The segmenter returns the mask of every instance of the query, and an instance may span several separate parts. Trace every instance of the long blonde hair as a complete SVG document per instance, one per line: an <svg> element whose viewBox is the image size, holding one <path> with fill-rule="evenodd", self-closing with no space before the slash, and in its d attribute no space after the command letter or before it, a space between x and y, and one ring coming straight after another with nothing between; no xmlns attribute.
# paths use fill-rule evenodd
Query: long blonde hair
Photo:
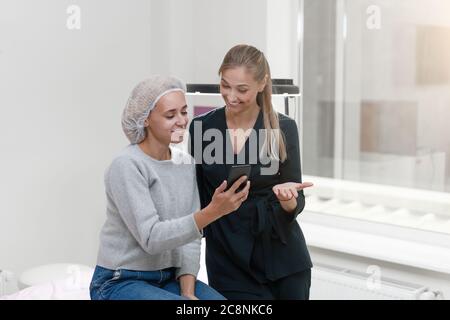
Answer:
<svg viewBox="0 0 450 320"><path fill-rule="evenodd" d="M219 76L227 69L244 66L253 74L255 81L261 83L266 77L266 84L263 91L257 93L257 103L261 108L263 112L263 118L265 130L265 140L263 149L270 158L284 162L287 156L285 139L280 129L278 114L274 111L272 103L272 85L270 69L268 62L263 53L255 47L248 45L237 45L230 49L225 56L219 70Z"/></svg>

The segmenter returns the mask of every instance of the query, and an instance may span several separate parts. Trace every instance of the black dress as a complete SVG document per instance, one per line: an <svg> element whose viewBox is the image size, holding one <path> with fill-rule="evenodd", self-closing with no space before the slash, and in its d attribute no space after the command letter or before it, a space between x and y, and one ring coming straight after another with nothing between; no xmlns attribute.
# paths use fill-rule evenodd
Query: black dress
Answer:
<svg viewBox="0 0 450 320"><path fill-rule="evenodd" d="M297 215L302 212L305 202L303 191L299 192L295 212L289 213L284 211L272 190L273 185L288 182L301 182L301 172L298 133L296 122L283 114L279 114L280 128L285 137L287 153L287 159L281 163L276 173L269 175L261 175L261 169L271 166L257 157L257 161L249 155L249 149L253 150L249 137L238 156L233 153L227 128L224 106L193 119L190 128L190 152L196 161L197 177L202 209L209 204L216 188L227 178L230 167L234 164L243 164L239 160L252 164L250 177L251 185L248 198L237 211L218 219L203 230L206 240L206 262L209 284L226 296L226 292L240 292L258 295L267 286L278 282L283 278L305 271L310 271L312 264L302 231L296 220ZM260 111L253 130L264 129L262 111ZM201 156L208 153L215 156L216 162L207 161ZM217 129L211 133L221 133L221 138L214 134L207 137L202 135L209 129ZM255 134L259 146L264 142L263 135ZM225 153L212 149L213 143L216 147L221 145Z"/></svg>

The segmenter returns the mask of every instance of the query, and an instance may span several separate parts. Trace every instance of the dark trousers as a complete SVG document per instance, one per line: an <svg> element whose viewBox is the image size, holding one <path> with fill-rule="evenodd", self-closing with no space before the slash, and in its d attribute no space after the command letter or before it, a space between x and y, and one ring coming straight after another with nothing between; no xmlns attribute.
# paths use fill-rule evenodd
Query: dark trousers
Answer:
<svg viewBox="0 0 450 320"><path fill-rule="evenodd" d="M311 269L308 269L277 280L275 281L260 285L260 292L226 291L217 290L229 300L309 300L309 295L311 283ZM248 286L253 288L254 283ZM244 282L242 285L245 286Z"/></svg>

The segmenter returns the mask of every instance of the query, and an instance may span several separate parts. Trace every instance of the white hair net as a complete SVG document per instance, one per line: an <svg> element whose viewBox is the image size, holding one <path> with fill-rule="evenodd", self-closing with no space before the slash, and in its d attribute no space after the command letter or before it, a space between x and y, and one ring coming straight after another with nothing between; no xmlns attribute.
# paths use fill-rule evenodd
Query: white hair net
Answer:
<svg viewBox="0 0 450 320"><path fill-rule="evenodd" d="M160 98L166 94L173 91L179 91L186 92L186 85L180 79L170 76L163 76L155 75L139 83L132 91L122 115L122 127L125 134L131 143L132 144L136 144L142 142L146 136L146 129L144 123L151 111L155 106Z"/></svg>

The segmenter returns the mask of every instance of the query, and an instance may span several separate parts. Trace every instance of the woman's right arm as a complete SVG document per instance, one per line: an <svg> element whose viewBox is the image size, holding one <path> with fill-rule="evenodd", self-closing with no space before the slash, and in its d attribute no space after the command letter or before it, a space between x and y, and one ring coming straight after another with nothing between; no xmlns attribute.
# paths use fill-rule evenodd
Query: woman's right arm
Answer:
<svg viewBox="0 0 450 320"><path fill-rule="evenodd" d="M157 254L164 251L174 249L201 237L200 230L220 217L233 211L239 203L238 198L246 196L244 190L236 194L229 193L233 188L225 192L218 192L222 189L216 190L212 201L207 207L197 212L175 219L161 221L152 199L146 178L142 175L135 163L129 158L117 158L111 165L106 176L106 187L107 195L111 200L128 229L139 244L148 254Z"/></svg>

